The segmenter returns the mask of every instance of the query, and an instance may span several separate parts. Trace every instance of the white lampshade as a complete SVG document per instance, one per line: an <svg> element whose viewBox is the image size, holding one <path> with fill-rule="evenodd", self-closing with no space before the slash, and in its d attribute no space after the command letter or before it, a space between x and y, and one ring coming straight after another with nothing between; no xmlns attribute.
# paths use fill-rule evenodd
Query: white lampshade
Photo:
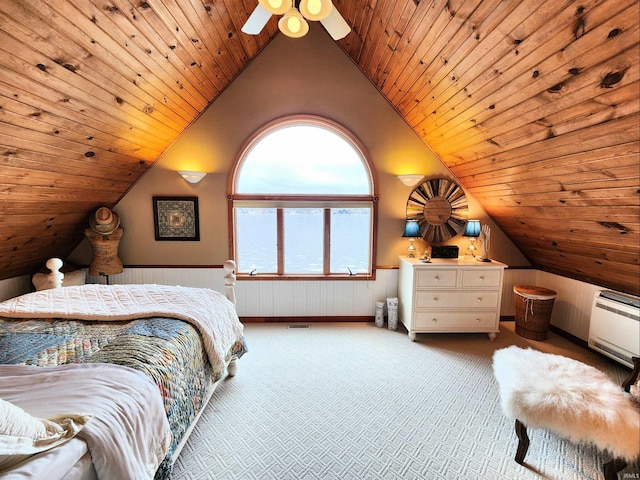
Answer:
<svg viewBox="0 0 640 480"><path fill-rule="evenodd" d="M278 25L281 32L286 35L293 38L298 38L306 35L309 29L309 25L300 13L296 8L290 8L284 16L279 20Z"/></svg>
<svg viewBox="0 0 640 480"><path fill-rule="evenodd" d="M180 176L185 180L190 183L194 184L200 182L207 174L206 172L190 171L179 171Z"/></svg>
<svg viewBox="0 0 640 480"><path fill-rule="evenodd" d="M293 5L292 0L258 0L259 4L266 10L271 13L277 15L281 15L287 12Z"/></svg>
<svg viewBox="0 0 640 480"><path fill-rule="evenodd" d="M307 20L318 21L325 19L330 13L333 7L331 0L301 0L299 8L301 13Z"/></svg>

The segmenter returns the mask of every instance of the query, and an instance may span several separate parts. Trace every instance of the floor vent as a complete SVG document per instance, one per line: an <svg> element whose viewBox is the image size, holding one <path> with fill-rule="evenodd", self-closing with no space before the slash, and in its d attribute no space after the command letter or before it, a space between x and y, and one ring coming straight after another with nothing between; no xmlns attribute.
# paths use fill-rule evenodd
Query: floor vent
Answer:
<svg viewBox="0 0 640 480"><path fill-rule="evenodd" d="M310 328L310 325L306 324L289 324L288 327L290 329L301 329Z"/></svg>

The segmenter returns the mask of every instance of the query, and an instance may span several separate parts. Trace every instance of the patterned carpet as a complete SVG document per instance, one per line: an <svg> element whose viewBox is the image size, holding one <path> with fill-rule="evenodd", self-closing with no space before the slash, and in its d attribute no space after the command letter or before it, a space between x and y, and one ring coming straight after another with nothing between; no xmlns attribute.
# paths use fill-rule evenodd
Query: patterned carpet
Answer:
<svg viewBox="0 0 640 480"><path fill-rule="evenodd" d="M340 479L374 480L415 479L600 479L602 462L608 460L587 445L574 446L541 430L530 430L531 445L526 458L527 468L513 461L517 443L512 422L501 413L497 387L490 367L493 351L513 344L565 355L593 365L609 374L619 384L629 371L552 333L546 342L527 340L515 334L513 322L503 322L496 342L491 342L485 334L448 334L418 335L417 342L411 342L403 331L394 332L365 323L312 323L309 328L288 328L286 324L247 324L245 333L250 351L238 362L238 376L221 383L175 466L171 479L262 480ZM640 478L638 464L627 467L619 478Z"/></svg>

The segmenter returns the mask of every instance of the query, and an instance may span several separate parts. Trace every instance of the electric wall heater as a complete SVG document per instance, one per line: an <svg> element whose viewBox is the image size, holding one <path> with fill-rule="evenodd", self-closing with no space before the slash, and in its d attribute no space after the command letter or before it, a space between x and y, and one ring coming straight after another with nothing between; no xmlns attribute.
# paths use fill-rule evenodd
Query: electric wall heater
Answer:
<svg viewBox="0 0 640 480"><path fill-rule="evenodd" d="M640 356L640 298L629 294L607 290L601 290L596 292L592 306L588 343L589 347L629 367L633 367L631 356Z"/></svg>

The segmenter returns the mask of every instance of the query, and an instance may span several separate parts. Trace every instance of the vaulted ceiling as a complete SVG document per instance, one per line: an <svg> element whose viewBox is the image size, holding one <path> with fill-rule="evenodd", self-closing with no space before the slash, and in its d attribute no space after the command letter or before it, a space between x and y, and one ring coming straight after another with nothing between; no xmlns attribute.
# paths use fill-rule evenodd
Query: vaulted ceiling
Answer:
<svg viewBox="0 0 640 480"><path fill-rule="evenodd" d="M537 268L627 292L639 294L640 152L640 7L637 0L538 1L534 0L336 0L332 1L353 31L337 43L422 138ZM239 32L258 0L2 0L0 12L0 279L22 274L50 256L70 252L81 239L88 214L99 205L113 206L181 132L189 126L278 32L274 17L258 37Z"/></svg>

